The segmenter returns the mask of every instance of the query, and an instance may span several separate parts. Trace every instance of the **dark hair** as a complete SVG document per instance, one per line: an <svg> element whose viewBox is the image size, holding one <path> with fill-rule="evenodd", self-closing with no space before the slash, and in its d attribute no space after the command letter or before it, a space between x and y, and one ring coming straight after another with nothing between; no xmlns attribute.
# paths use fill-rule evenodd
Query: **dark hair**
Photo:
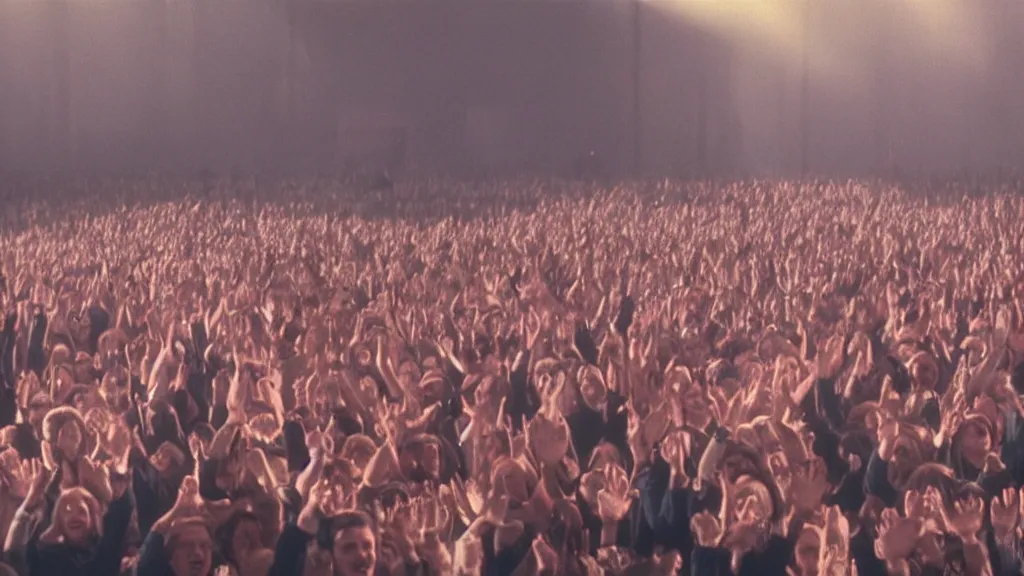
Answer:
<svg viewBox="0 0 1024 576"><path fill-rule="evenodd" d="M216 529L215 537L215 541L225 560L234 565L238 566L238 559L234 557L234 553L232 547L232 542L236 531L243 522L249 521L259 524L259 520L255 515L250 512L244 511L237 511L229 517L226 522Z"/></svg>
<svg viewBox="0 0 1024 576"><path fill-rule="evenodd" d="M363 512L358 510L348 510L336 516L322 519L320 523L316 540L320 548L327 550L333 549L334 538L340 533L348 529L355 528L368 528L374 531L374 524L370 516Z"/></svg>
<svg viewBox="0 0 1024 576"><path fill-rule="evenodd" d="M200 526L205 529L213 541L213 535L206 520L200 517L190 517L177 521L167 537L166 549L168 554L172 554L179 538L181 528L193 526Z"/></svg>
<svg viewBox="0 0 1024 576"><path fill-rule="evenodd" d="M28 422L15 425L15 433L12 445L18 452L22 459L41 458L42 454L41 445L39 440L36 436L33 427Z"/></svg>

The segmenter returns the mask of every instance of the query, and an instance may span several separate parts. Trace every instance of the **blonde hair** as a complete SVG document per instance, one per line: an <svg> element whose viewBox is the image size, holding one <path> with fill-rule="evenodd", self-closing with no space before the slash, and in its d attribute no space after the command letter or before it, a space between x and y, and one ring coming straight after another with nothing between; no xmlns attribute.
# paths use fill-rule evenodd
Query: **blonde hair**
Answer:
<svg viewBox="0 0 1024 576"><path fill-rule="evenodd" d="M85 504L89 511L90 515L90 529L98 536L102 536L101 507L99 500L88 490L82 487L76 487L63 490L56 500L53 510L53 515L51 520L52 526L56 527L60 532L60 536L64 537L63 530L63 526L60 521L60 510L74 499L79 499Z"/></svg>

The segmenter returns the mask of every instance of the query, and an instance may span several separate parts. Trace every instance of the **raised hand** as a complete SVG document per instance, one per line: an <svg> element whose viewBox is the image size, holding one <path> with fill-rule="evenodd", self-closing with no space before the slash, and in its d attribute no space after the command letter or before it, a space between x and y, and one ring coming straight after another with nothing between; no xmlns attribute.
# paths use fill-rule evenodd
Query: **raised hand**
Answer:
<svg viewBox="0 0 1024 576"><path fill-rule="evenodd" d="M845 563L849 559L850 531L849 522L838 506L832 506L825 511L825 540L820 548L823 562L826 550L835 552L834 560ZM830 572L821 572L825 574L830 574Z"/></svg>
<svg viewBox="0 0 1024 576"><path fill-rule="evenodd" d="M178 511L184 513L198 513L203 507L203 501L199 493L199 485L197 480L193 476L188 476L182 481L174 507Z"/></svg>
<svg viewBox="0 0 1024 576"><path fill-rule="evenodd" d="M791 483L790 500L798 511L810 512L818 509L829 486L824 464L819 458L815 458L797 470Z"/></svg>
<svg viewBox="0 0 1024 576"><path fill-rule="evenodd" d="M604 523L618 522L628 513L635 491L631 490L628 478L624 469L616 464L610 464L605 469L605 485L597 492L598 514Z"/></svg>
<svg viewBox="0 0 1024 576"><path fill-rule="evenodd" d="M879 558L891 563L897 563L908 557L916 545L918 540L924 533L924 523L917 519L902 518L894 509L888 508L883 510L877 526L878 536L875 542L875 553Z"/></svg>
<svg viewBox="0 0 1024 576"><path fill-rule="evenodd" d="M104 464L94 462L90 457L84 457L79 460L78 465L79 478L82 484L92 490L100 499L109 501L113 496L113 491L111 486L109 472Z"/></svg>
<svg viewBox="0 0 1024 576"><path fill-rule="evenodd" d="M568 426L561 414L557 413L552 418L540 412L529 423L527 427L527 440L533 454L543 463L547 465L554 465L561 461L568 449L570 440Z"/></svg>
<svg viewBox="0 0 1024 576"><path fill-rule="evenodd" d="M700 512L691 518L691 530L695 536L699 546L711 548L717 546L723 534L723 530L719 520L708 512Z"/></svg>
<svg viewBox="0 0 1024 576"><path fill-rule="evenodd" d="M685 443L685 432L681 431L677 431L669 434L662 443L661 448L661 453L662 457L671 467L672 480L673 486L684 488L689 486L691 479L687 476L685 463L688 456Z"/></svg>
<svg viewBox="0 0 1024 576"><path fill-rule="evenodd" d="M37 459L22 460L12 473L11 495L17 498L23 498L25 507L31 509L41 504L46 484L50 476L46 471L41 460Z"/></svg>
<svg viewBox="0 0 1024 576"><path fill-rule="evenodd" d="M508 512L510 500L508 495L499 495L492 493L484 505L480 513L480 517L487 522L494 526L499 526L505 522Z"/></svg>
<svg viewBox="0 0 1024 576"><path fill-rule="evenodd" d="M972 495L954 503L952 514L948 515L946 525L965 542L972 542L976 540L977 534L982 528L984 516L984 502L978 497Z"/></svg>
<svg viewBox="0 0 1024 576"><path fill-rule="evenodd" d="M559 565L559 556L547 542L543 536L539 536L533 539L532 550L536 560L538 573L543 573L547 572L556 573Z"/></svg>
<svg viewBox="0 0 1024 576"><path fill-rule="evenodd" d="M330 488L328 483L321 480L310 489L309 494L301 512L300 512L297 523L298 527L308 534L316 534L319 526L319 516L322 512L323 507L330 497Z"/></svg>
<svg viewBox="0 0 1024 576"><path fill-rule="evenodd" d="M904 500L904 509L906 517L911 518L919 518L923 519L929 517L928 504L925 495L915 490L908 490L905 495Z"/></svg>
<svg viewBox="0 0 1024 576"><path fill-rule="evenodd" d="M990 504L990 518L994 529L998 538L1003 538L1011 534L1018 524L1020 516L1020 507L1018 491L1011 487L1003 490L1001 497L993 498Z"/></svg>
<svg viewBox="0 0 1024 576"><path fill-rule="evenodd" d="M189 446L190 452L195 462L202 462L205 458L203 443L202 439L198 435L192 434L189 439Z"/></svg>
<svg viewBox="0 0 1024 576"><path fill-rule="evenodd" d="M840 333L833 336L819 349L817 359L817 374L819 378L828 379L834 378L842 366L843 362L843 356L844 338Z"/></svg>
<svg viewBox="0 0 1024 576"><path fill-rule="evenodd" d="M882 412L879 416L879 421L877 429L877 436L879 444L879 455L883 460L887 460L892 457L892 452L895 448L895 444L900 432L900 424L896 419Z"/></svg>
<svg viewBox="0 0 1024 576"><path fill-rule="evenodd" d="M667 402L663 402L649 413L643 422L642 427L644 441L647 446L653 446L663 438L668 431L671 423L671 407Z"/></svg>

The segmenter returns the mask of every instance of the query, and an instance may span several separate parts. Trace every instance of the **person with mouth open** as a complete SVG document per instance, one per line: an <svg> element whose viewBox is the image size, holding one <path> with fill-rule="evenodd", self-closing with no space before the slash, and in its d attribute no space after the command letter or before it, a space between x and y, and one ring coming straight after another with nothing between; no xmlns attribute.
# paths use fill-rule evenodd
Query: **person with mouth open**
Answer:
<svg viewBox="0 0 1024 576"><path fill-rule="evenodd" d="M326 483L320 483L312 488L296 522L286 525L277 543L274 560L268 576L315 576L306 573L305 557L308 546L315 539L320 548L330 550L331 569L324 571L332 576L368 576L376 573L377 557L377 539L371 518L359 510L346 510L330 518L325 515L321 506L327 494Z"/></svg>
<svg viewBox="0 0 1024 576"><path fill-rule="evenodd" d="M193 475L183 480L175 505L153 525L141 548L135 574L159 576L210 576L213 565L213 539L205 518L200 515L203 509L203 503L199 495L198 483Z"/></svg>
<svg viewBox="0 0 1024 576"><path fill-rule="evenodd" d="M29 544L27 554L29 574L57 574L69 576L87 576L117 573L124 553L124 542L131 518L133 506L129 495L125 494L126 485L122 485L115 493L115 500L110 503L105 514L101 514L101 504L93 494L84 488L78 487L64 490L56 500L51 525L39 536L38 541Z"/></svg>

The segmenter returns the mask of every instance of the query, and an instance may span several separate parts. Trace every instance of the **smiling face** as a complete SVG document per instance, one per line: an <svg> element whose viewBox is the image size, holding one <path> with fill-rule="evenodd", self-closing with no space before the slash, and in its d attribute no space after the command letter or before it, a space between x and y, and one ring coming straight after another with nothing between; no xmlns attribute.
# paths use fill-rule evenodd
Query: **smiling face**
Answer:
<svg viewBox="0 0 1024 576"><path fill-rule="evenodd" d="M59 500L57 506L57 520L61 533L64 537L65 541L77 546L86 546L93 534L93 522L92 511L85 497L76 492L63 495Z"/></svg>
<svg viewBox="0 0 1024 576"><path fill-rule="evenodd" d="M332 552L334 567L335 576L367 576L373 573L376 563L376 539L369 526L358 526L344 529L338 533L335 539Z"/></svg>
<svg viewBox="0 0 1024 576"><path fill-rule="evenodd" d="M209 532L206 527L198 524L190 524L180 529L175 539L171 555L171 567L175 576L207 576L211 570L212 560L212 551L213 543Z"/></svg>

